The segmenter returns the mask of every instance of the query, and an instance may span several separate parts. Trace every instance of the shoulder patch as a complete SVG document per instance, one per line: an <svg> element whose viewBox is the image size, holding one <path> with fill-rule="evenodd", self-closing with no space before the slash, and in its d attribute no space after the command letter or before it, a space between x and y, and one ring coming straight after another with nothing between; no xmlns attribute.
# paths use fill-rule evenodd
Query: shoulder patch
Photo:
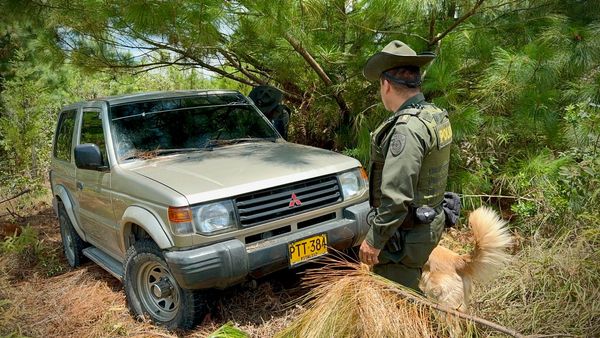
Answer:
<svg viewBox="0 0 600 338"><path fill-rule="evenodd" d="M440 149L446 146L452 142L452 131L450 123L447 119L446 121L442 123L437 125L435 129L437 136L438 142L438 149Z"/></svg>
<svg viewBox="0 0 600 338"><path fill-rule="evenodd" d="M393 156L397 156L402 153L405 147L406 143L406 135L402 134L395 133L392 137L390 141L390 150Z"/></svg>
<svg viewBox="0 0 600 338"><path fill-rule="evenodd" d="M397 124L406 124L409 120L412 115L400 115L396 123Z"/></svg>

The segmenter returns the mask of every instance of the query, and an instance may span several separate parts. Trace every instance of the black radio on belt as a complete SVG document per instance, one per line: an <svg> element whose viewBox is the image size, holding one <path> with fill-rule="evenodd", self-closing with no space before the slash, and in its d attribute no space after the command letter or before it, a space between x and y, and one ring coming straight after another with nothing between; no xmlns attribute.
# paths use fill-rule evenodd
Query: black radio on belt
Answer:
<svg viewBox="0 0 600 338"><path fill-rule="evenodd" d="M432 207L425 205L424 206L418 207L415 211L415 217L418 223L423 224L428 224L432 222L436 216L437 214L435 210Z"/></svg>

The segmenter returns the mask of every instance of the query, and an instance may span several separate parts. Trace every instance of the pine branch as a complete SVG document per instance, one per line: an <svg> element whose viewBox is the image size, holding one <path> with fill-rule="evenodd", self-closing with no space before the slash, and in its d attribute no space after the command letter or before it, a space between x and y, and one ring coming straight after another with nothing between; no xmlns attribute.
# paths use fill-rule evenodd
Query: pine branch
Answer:
<svg viewBox="0 0 600 338"><path fill-rule="evenodd" d="M414 33L410 33L405 30L393 30L385 29L387 30L376 29L364 26L359 24L354 23L350 23L354 26L368 31L373 33L390 34L397 34L409 36L417 38L426 42L430 42L429 41L428 39L424 37ZM389 27L392 28L394 27Z"/></svg>
<svg viewBox="0 0 600 338"><path fill-rule="evenodd" d="M302 46L301 42L294 38L288 32L284 32L284 37L293 48L298 52L317 74L322 81L329 87L333 87L334 83L319 64L310 53ZM343 97L338 91L334 91L333 95L337 103L341 110L341 120L343 125L349 124L349 116L350 110L346 102Z"/></svg>
<svg viewBox="0 0 600 338"><path fill-rule="evenodd" d="M435 32L435 23L436 25L435 11L431 11L431 16L429 26L429 41L433 41Z"/></svg>
<svg viewBox="0 0 600 338"><path fill-rule="evenodd" d="M273 71L269 68L260 63L258 60L249 54L243 52L236 49L231 51L235 53L235 54L248 63L252 65L255 69L260 71L266 74L267 74Z"/></svg>
<svg viewBox="0 0 600 338"><path fill-rule="evenodd" d="M233 56L233 54L228 51L222 49L218 49L225 59L229 62L230 66L238 70L248 78L253 81L257 83L262 85L266 84L266 81L260 78L249 72L248 71L248 70L244 68L239 60L239 58L236 60Z"/></svg>
<svg viewBox="0 0 600 338"><path fill-rule="evenodd" d="M191 54L186 50L177 48L173 46L169 45L150 39L149 39L144 36L140 35L136 37L151 45L167 50L177 53L195 62L199 66L206 69L238 82L251 86L255 86L255 83L240 77L231 74L222 69L209 64L199 59L195 56Z"/></svg>
<svg viewBox="0 0 600 338"><path fill-rule="evenodd" d="M483 4L484 0L477 0L477 1L471 10L458 19L449 27L443 32L436 35L434 39L429 41L429 46L432 46L442 39L451 32L458 26L467 19L472 16L476 13L478 8Z"/></svg>
<svg viewBox="0 0 600 338"><path fill-rule="evenodd" d="M284 37L290 44L305 60L317 74L326 85L329 86L333 85L333 82L314 58L302 45L302 44L288 33L284 33Z"/></svg>

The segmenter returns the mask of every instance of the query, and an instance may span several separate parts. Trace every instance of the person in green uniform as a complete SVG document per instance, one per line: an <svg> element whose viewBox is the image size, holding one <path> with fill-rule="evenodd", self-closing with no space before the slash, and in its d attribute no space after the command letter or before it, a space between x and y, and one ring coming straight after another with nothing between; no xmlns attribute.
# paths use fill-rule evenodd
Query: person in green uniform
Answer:
<svg viewBox="0 0 600 338"><path fill-rule="evenodd" d="M379 81L381 98L385 108L392 113L371 135L371 148L369 174L371 211L368 218L370 229L360 247L359 257L362 262L373 266L373 272L417 291L422 268L441 237L444 228L445 218L442 206L447 179L452 131L447 112L426 101L420 90L421 81L420 68L436 58L432 53L418 54L408 46L400 41L395 40L388 44L382 51L371 56L364 67L363 73L368 81Z"/></svg>
<svg viewBox="0 0 600 338"><path fill-rule="evenodd" d="M271 86L262 85L253 88L248 96L268 119L269 119L275 128L284 139L288 140L288 130L290 115L290 109L286 106L282 104L283 94L281 91L276 88Z"/></svg>

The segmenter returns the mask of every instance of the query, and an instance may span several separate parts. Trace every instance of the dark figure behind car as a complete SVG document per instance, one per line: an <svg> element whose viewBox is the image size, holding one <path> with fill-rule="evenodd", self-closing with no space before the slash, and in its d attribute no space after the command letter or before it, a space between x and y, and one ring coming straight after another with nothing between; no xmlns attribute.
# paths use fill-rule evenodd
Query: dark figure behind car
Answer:
<svg viewBox="0 0 600 338"><path fill-rule="evenodd" d="M281 103L283 96L281 91L274 87L270 86L257 86L252 89L248 96L252 99L255 104L271 122L282 137L287 140L288 138L288 128L290 116L290 109Z"/></svg>

